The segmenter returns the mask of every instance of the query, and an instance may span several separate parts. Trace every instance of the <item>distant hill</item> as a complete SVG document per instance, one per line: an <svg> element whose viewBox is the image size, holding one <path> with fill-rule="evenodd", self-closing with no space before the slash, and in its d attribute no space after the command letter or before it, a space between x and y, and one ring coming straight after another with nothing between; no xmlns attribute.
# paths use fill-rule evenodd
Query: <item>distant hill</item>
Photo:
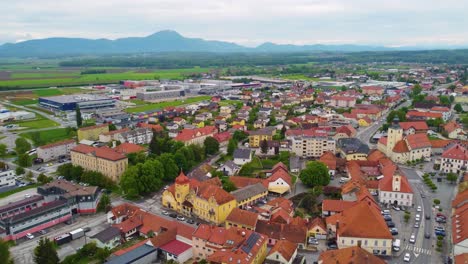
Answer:
<svg viewBox="0 0 468 264"><path fill-rule="evenodd" d="M129 54L144 53L169 52L211 52L220 53L243 52L287 53L292 52L350 52L373 51L417 50L417 47L411 47L391 48L380 46L352 45L348 44L340 45L324 45L320 44L310 45L288 45L276 44L268 42L260 45L254 48L245 47L234 43L219 41L211 41L198 38L187 38L174 31L166 30L144 37L135 37L123 38L114 40L102 39L66 38L51 38L32 40L16 43L8 43L0 46L0 57L31 57L54 56L83 55Z"/></svg>

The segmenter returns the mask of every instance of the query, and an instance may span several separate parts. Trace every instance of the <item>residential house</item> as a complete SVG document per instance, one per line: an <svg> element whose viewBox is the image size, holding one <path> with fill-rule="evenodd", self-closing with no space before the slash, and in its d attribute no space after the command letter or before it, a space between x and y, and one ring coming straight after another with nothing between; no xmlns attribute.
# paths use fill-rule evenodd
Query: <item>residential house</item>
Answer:
<svg viewBox="0 0 468 264"><path fill-rule="evenodd" d="M268 189L261 183L255 183L257 184L250 185L243 187L231 192L231 193L235 198L237 202L237 206L240 208L247 208L256 204L257 202L266 200L266 198L268 194Z"/></svg>
<svg viewBox="0 0 468 264"><path fill-rule="evenodd" d="M240 166L239 166L231 160L228 161L223 164L223 165L218 168L218 172L219 171L223 172L223 175L227 176L231 176L237 174L240 169Z"/></svg>
<svg viewBox="0 0 468 264"><path fill-rule="evenodd" d="M228 229L232 227L240 228L249 230L254 231L259 217L257 213L251 211L243 210L238 208L234 208L229 215L226 220L226 229Z"/></svg>
<svg viewBox="0 0 468 264"><path fill-rule="evenodd" d="M332 96L329 104L330 106L342 108L351 108L355 106L356 102L356 98L352 97L336 95L334 96Z"/></svg>
<svg viewBox="0 0 468 264"><path fill-rule="evenodd" d="M202 128L188 129L184 129L181 131L179 133L174 139L174 140L182 142L186 145L196 144L197 145L202 145L204 144L204 140L208 137L213 137L217 132L217 131L216 127L212 126L206 126Z"/></svg>
<svg viewBox="0 0 468 264"><path fill-rule="evenodd" d="M399 206L404 206L409 207L413 206L413 195L414 193L409 183L407 178L401 170L390 170L389 174L384 174L384 179L379 180L378 189L379 200L381 203L394 205Z"/></svg>
<svg viewBox="0 0 468 264"><path fill-rule="evenodd" d="M419 133L427 133L427 132L429 129L426 122L424 121L415 121L413 122L399 122L400 127L403 129L403 134L406 135L414 134Z"/></svg>
<svg viewBox="0 0 468 264"><path fill-rule="evenodd" d="M242 149L235 149L234 153L233 154L234 163L237 165L241 166L247 163L252 161L252 151L249 149L244 149L240 148Z"/></svg>
<svg viewBox="0 0 468 264"><path fill-rule="evenodd" d="M97 247L101 248L105 248L112 249L119 245L120 245L120 241L121 235L120 230L115 227L111 226L107 228L96 234L91 237L91 241L95 242Z"/></svg>
<svg viewBox="0 0 468 264"><path fill-rule="evenodd" d="M328 234L325 222L323 218L319 217L315 217L314 219L310 221L307 225L308 231L308 238L312 237L318 239L327 239L327 234Z"/></svg>
<svg viewBox="0 0 468 264"><path fill-rule="evenodd" d="M265 262L267 264L292 264L296 258L297 256L297 244L291 242L286 240L282 240L275 244L270 251L267 256Z"/></svg>
<svg viewBox="0 0 468 264"><path fill-rule="evenodd" d="M128 128L123 128L121 129L115 130L107 132L108 133L104 133L100 135L99 136L99 141L107 143L112 141L117 140L117 135L120 135L121 133L130 131L130 129Z"/></svg>
<svg viewBox="0 0 468 264"><path fill-rule="evenodd" d="M451 139L455 139L466 140L467 138L467 132L465 132L461 126L456 122L454 121L450 121L443 126L444 131L447 133L447 137Z"/></svg>
<svg viewBox="0 0 468 264"><path fill-rule="evenodd" d="M443 117L442 113L438 112L427 112L412 110L411 110L407 112L406 116L408 120L415 120L413 121L420 120L429 120L433 119L442 118Z"/></svg>
<svg viewBox="0 0 468 264"><path fill-rule="evenodd" d="M450 119L452 115L452 111L447 107L436 106L432 107L430 111L434 113L440 113L442 114L442 118L446 123Z"/></svg>
<svg viewBox="0 0 468 264"><path fill-rule="evenodd" d="M467 227L468 223L468 190L464 190L463 192L458 192L453 201L452 202L452 217L451 215L452 233L453 253L456 259L458 255L466 254L468 246L468 231Z"/></svg>
<svg viewBox="0 0 468 264"><path fill-rule="evenodd" d="M346 159L347 160L366 160L369 153L369 149L368 145L363 143L357 138L342 138L337 140L337 151L339 151L342 157Z"/></svg>
<svg viewBox="0 0 468 264"><path fill-rule="evenodd" d="M323 154L322 155L319 160L320 161L322 162L328 167L330 176L334 176L336 172L337 168L337 159L338 159L334 153L329 151L328 151Z"/></svg>
<svg viewBox="0 0 468 264"><path fill-rule="evenodd" d="M385 90L383 87L379 86L365 86L360 89L362 89L362 93L366 95L383 95Z"/></svg>
<svg viewBox="0 0 468 264"><path fill-rule="evenodd" d="M254 131L249 131L249 146L252 148L258 148L263 140L268 140L266 141L272 140L277 130L273 127L268 127Z"/></svg>
<svg viewBox="0 0 468 264"><path fill-rule="evenodd" d="M376 256L371 252L369 252L363 248L362 245L358 245L341 249L323 251L320 255L318 260L318 264L346 263L360 263L385 264L386 262L380 258Z"/></svg>
<svg viewBox="0 0 468 264"><path fill-rule="evenodd" d="M290 130L286 131L286 139L291 140L291 150L296 156L304 158L314 157L318 158L324 153L328 151L335 152L336 150L336 144L334 139L330 137L327 131L322 129L310 129L308 130Z"/></svg>

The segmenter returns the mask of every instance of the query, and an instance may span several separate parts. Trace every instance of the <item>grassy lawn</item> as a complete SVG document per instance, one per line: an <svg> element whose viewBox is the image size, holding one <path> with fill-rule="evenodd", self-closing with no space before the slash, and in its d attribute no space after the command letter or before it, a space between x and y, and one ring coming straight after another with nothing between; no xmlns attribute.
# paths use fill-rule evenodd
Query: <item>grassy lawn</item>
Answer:
<svg viewBox="0 0 468 264"><path fill-rule="evenodd" d="M64 77L77 76L81 75L79 71L59 72L61 71L53 72L48 71L46 72L24 72L12 73L10 76L11 79L35 78L45 78Z"/></svg>
<svg viewBox="0 0 468 264"><path fill-rule="evenodd" d="M34 90L33 93L37 95L39 97L45 96L49 96L62 95L63 93L58 89L41 89L37 90Z"/></svg>
<svg viewBox="0 0 468 264"><path fill-rule="evenodd" d="M140 72L130 71L118 73L89 74L72 76L64 76L58 71L56 76L45 75L52 77L50 78L40 79L14 80L0 80L0 87L9 87L13 88L30 87L45 87L54 86L77 85L93 84L114 83L123 80L133 80L156 79L185 79L184 74L199 73L208 72L210 68L193 67L195 68L177 69L170 69L158 70L150 72ZM39 74L38 72L33 74ZM57 78L52 78L53 77L59 77Z"/></svg>
<svg viewBox="0 0 468 264"><path fill-rule="evenodd" d="M67 132L66 128L55 128L57 129L53 129L42 131L38 131L40 140L42 144L47 144L63 140L68 139L72 137L72 135L67 134ZM26 132L19 135L21 136L32 140L33 138L32 133L36 133L34 132Z"/></svg>
<svg viewBox="0 0 468 264"><path fill-rule="evenodd" d="M12 103L23 106L28 105L37 104L38 102L38 100L36 99L20 99L18 100L12 100Z"/></svg>
<svg viewBox="0 0 468 264"><path fill-rule="evenodd" d="M149 104L126 109L127 113L135 113L153 110L156 109L161 109L167 107L173 106L177 106L199 102L204 100L208 100L212 97L210 96L200 96L196 97L193 97L182 100L168 101L156 103L151 103Z"/></svg>
<svg viewBox="0 0 468 264"><path fill-rule="evenodd" d="M4 198L13 194L29 189L35 188L39 186L41 184L34 184L26 186L25 186L14 189L1 193L0 194L0 198Z"/></svg>
<svg viewBox="0 0 468 264"><path fill-rule="evenodd" d="M133 103L137 105L144 105L148 104L148 103L142 100L138 99L133 99L129 100L125 100L126 102Z"/></svg>
<svg viewBox="0 0 468 264"><path fill-rule="evenodd" d="M283 74L278 77L289 80L301 80L314 81L318 81L321 79L317 78L314 78L306 76L303 74Z"/></svg>
<svg viewBox="0 0 468 264"><path fill-rule="evenodd" d="M17 124L21 127L29 128L30 129L54 127L58 126L60 125L56 122L45 118L41 116L36 114L36 118L35 120L31 120L23 121L12 122L12 124Z"/></svg>

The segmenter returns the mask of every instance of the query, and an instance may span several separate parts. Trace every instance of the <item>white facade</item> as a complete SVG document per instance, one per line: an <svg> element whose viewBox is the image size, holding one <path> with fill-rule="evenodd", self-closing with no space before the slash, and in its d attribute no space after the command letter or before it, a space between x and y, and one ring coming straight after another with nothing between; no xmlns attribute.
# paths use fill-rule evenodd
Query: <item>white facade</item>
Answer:
<svg viewBox="0 0 468 264"><path fill-rule="evenodd" d="M63 144L57 143L39 147L37 149L37 157L43 159L44 162L46 162L57 159L61 156L69 156L70 154L70 150L74 148L77 144L74 140L67 140L69 141L64 141Z"/></svg>
<svg viewBox="0 0 468 264"><path fill-rule="evenodd" d="M411 193L391 192L383 191L379 191L379 201L382 203L392 204L396 202L397 200L398 205L411 206L412 204L413 198L413 194Z"/></svg>
<svg viewBox="0 0 468 264"><path fill-rule="evenodd" d="M458 174L463 172L464 170L465 172L468 165L468 160L456 159L445 158L441 158L441 162L440 171L447 173L454 173Z"/></svg>
<svg viewBox="0 0 468 264"><path fill-rule="evenodd" d="M15 185L15 179L16 175L15 171L11 170L7 170L5 171L1 171L0 174L0 187L13 186Z"/></svg>
<svg viewBox="0 0 468 264"><path fill-rule="evenodd" d="M303 136L305 137L293 137L291 143L291 149L293 153L297 156L304 158L312 157L317 158L323 155L325 152L330 151L335 154L336 150L336 142L333 138L315 137L309 137Z"/></svg>
<svg viewBox="0 0 468 264"><path fill-rule="evenodd" d="M343 237L337 236L337 245L339 249L356 246L360 243L362 248L368 251L369 253L377 255L382 255L391 256L392 252L391 248L392 246L392 239L365 238L355 237Z"/></svg>
<svg viewBox="0 0 468 264"><path fill-rule="evenodd" d="M121 142L122 143L126 142L136 144L149 144L152 138L153 134L152 130L148 128L137 128L137 129L126 132L121 133L115 136L115 139Z"/></svg>

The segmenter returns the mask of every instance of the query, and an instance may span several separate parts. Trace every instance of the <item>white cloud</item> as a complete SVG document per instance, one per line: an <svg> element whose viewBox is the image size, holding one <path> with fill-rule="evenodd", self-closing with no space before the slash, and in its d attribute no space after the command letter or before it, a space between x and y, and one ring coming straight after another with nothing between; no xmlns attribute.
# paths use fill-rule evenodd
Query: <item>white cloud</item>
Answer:
<svg viewBox="0 0 468 264"><path fill-rule="evenodd" d="M186 36L230 41L248 45L256 45L266 41L300 44L329 43L351 43L397 45L416 44L468 44L468 19L464 11L468 9L468 1L450 0L327 0L204 0L200 1L186 0L107 0L103 1L87 0L70 0L66 1L48 0L16 0L2 2L2 25L0 29L0 42L15 42L20 40L60 36L68 37L113 38L132 36L144 36L163 29L173 29Z"/></svg>

